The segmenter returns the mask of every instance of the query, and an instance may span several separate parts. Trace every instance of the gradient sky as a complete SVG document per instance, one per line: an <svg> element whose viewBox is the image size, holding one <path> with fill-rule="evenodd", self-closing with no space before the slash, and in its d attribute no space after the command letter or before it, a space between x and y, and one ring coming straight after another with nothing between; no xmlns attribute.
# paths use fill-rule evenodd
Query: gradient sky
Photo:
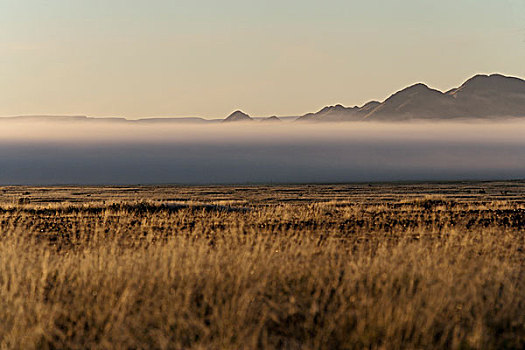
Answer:
<svg viewBox="0 0 525 350"><path fill-rule="evenodd" d="M81 114L95 116L124 116L129 118L176 115L185 116L223 117L238 108L252 115L297 115L317 110L326 105L338 103L351 106L373 99L381 100L391 93L415 82L424 82L442 91L458 85L473 74L497 72L525 78L525 0L362 0L263 0L0 0L0 116L31 114Z"/></svg>

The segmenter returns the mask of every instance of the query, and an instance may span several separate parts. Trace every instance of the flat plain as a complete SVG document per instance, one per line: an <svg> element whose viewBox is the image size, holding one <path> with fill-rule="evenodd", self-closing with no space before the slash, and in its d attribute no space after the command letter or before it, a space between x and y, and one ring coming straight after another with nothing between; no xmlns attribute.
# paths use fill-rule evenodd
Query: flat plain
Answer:
<svg viewBox="0 0 525 350"><path fill-rule="evenodd" d="M402 349L523 349L525 345L525 181L501 182L393 183L312 185L232 186L43 187L9 186L0 189L0 348L49 349L63 348L256 349Z"/></svg>

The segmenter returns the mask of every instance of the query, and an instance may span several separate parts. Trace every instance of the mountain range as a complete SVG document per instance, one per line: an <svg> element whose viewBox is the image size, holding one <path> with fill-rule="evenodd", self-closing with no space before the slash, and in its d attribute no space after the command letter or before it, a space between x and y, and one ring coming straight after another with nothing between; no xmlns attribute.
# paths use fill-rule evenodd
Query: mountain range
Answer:
<svg viewBox="0 0 525 350"><path fill-rule="evenodd" d="M195 117L179 118L147 118L135 120L130 120L123 118L97 118L82 116L27 116L0 118L4 120L36 120L90 122L163 123L214 123L251 122L255 121L268 122L280 122L284 120L294 120L300 122L332 122L355 121L381 121L436 120L477 119L492 119L506 117L525 117L525 80L515 77L511 77L498 74L490 75L477 75L469 79L459 87L444 92L431 88L424 84L418 83L403 89L393 94L382 102L376 101L370 101L362 106L346 107L339 104L334 106L327 106L317 112L294 117L285 117L253 118L239 110L234 112L224 119L207 119Z"/></svg>
<svg viewBox="0 0 525 350"><path fill-rule="evenodd" d="M296 120L301 121L403 121L416 119L433 120L466 119L480 119L504 117L525 117L525 80L513 77L509 77L498 74L490 75L477 75L469 79L459 87L443 92L431 88L424 84L420 83L408 87L395 93L382 102L374 101L369 102L361 107L346 107L339 105L326 107L318 112L304 115Z"/></svg>

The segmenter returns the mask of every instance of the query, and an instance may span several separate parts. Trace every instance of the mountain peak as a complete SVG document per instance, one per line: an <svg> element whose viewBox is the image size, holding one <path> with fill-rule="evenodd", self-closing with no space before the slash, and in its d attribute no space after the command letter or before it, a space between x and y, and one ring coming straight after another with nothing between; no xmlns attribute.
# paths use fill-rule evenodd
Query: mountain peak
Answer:
<svg viewBox="0 0 525 350"><path fill-rule="evenodd" d="M272 117L268 117L261 120L261 122L281 122L282 120L276 116L270 116Z"/></svg>
<svg viewBox="0 0 525 350"><path fill-rule="evenodd" d="M477 74L463 83L460 88L463 87L472 86L485 85L491 81L492 80L503 78L503 76L501 75L493 75Z"/></svg>
<svg viewBox="0 0 525 350"><path fill-rule="evenodd" d="M456 96L461 93L478 94L483 94L496 92L501 93L506 92L521 93L525 93L525 81L519 78L505 76L497 73L492 75L479 74L474 76L466 81L458 88L448 91L447 94Z"/></svg>
<svg viewBox="0 0 525 350"><path fill-rule="evenodd" d="M401 90L400 93L407 92L415 92L428 91L432 91L432 89L425 84L423 83L416 83Z"/></svg>
<svg viewBox="0 0 525 350"><path fill-rule="evenodd" d="M373 101L370 101L364 104L361 108L366 108L366 107L379 105L381 102L375 100L371 100Z"/></svg>
<svg viewBox="0 0 525 350"><path fill-rule="evenodd" d="M319 114L331 112L342 112L348 109L352 109L350 108L344 107L344 106L340 104L338 104L331 106L327 106L322 109L318 112L317 113Z"/></svg>
<svg viewBox="0 0 525 350"><path fill-rule="evenodd" d="M393 94L382 103L372 108L368 109L365 120L404 120L415 119L425 117L438 118L440 113L449 109L451 97L447 96L440 91L433 89L422 83L416 83Z"/></svg>
<svg viewBox="0 0 525 350"><path fill-rule="evenodd" d="M401 100L408 98L412 99L417 96L433 96L444 95L441 91L436 90L429 87L425 84L421 83L416 83L397 92L392 95L386 100L385 100L383 104L386 103Z"/></svg>
<svg viewBox="0 0 525 350"><path fill-rule="evenodd" d="M248 121L252 121L253 119L247 114L239 110L238 110L230 114L225 120L224 118L223 122L233 122Z"/></svg>
<svg viewBox="0 0 525 350"><path fill-rule="evenodd" d="M234 116L238 116L242 115L243 116L248 116L249 118L249 115L240 110L238 110L234 111L233 113L231 113L229 117Z"/></svg>
<svg viewBox="0 0 525 350"><path fill-rule="evenodd" d="M359 108L362 110L369 110L374 108L380 105L381 103L381 102L373 100L368 102L361 107Z"/></svg>

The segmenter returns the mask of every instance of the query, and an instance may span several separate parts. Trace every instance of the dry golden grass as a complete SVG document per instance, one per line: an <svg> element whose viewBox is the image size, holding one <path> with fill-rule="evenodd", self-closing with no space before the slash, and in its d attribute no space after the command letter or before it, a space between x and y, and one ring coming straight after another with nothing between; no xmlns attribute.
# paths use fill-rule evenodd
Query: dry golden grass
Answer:
<svg viewBox="0 0 525 350"><path fill-rule="evenodd" d="M122 189L108 188L4 188L0 203L0 349L58 348L263 349L279 348L296 349L430 349L434 348L479 349L523 349L525 345L525 208L522 183L477 185L416 185L248 187L187 188L181 187Z"/></svg>

